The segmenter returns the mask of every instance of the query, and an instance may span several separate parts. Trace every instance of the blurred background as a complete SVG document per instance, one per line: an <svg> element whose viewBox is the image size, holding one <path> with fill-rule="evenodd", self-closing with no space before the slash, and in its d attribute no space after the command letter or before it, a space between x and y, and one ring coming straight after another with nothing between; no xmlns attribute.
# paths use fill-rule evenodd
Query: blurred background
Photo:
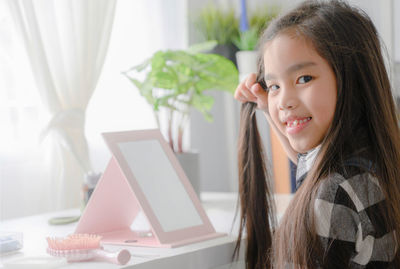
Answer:
<svg viewBox="0 0 400 269"><path fill-rule="evenodd" d="M240 105L232 98L236 83L252 70L246 67L238 72L237 51L254 51L260 31L271 19L301 1L277 0L221 0L217 1L169 0L66 1L33 0L29 1L0 0L0 220L80 206L89 180L103 172L111 156L101 136L103 132L160 128L168 141L168 134L176 141L182 141L181 147L175 146L174 151L197 153L196 182L199 192L234 192L238 191L236 147L238 135ZM185 113L171 115L163 94L149 93L148 78L141 70L131 75L132 68L155 56L156 51L187 51L190 46L211 40L217 42L195 53L215 53L232 60L232 66L224 62L216 62L215 70L227 70L217 81L224 81L217 90L210 86L201 88L201 93L186 106L175 109ZM393 0L351 0L350 3L360 7L372 18L384 43L395 96L400 94L400 2ZM262 115L258 115L259 127L274 176L276 192L286 193L293 191L289 162L276 144ZM189 91L199 88L201 83L178 89ZM196 61L191 62L187 70L196 69ZM173 93L174 100L182 102L178 93ZM212 78L203 77L204 81L212 82ZM172 135L167 132L173 125ZM193 77L186 77L187 81L193 81Z"/></svg>

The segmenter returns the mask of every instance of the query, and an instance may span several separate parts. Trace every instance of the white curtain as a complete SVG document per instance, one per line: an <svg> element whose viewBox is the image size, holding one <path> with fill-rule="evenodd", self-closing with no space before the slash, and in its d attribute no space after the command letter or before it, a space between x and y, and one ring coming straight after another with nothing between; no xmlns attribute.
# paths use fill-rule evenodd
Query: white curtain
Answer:
<svg viewBox="0 0 400 269"><path fill-rule="evenodd" d="M52 194L51 198L54 210L78 206L81 201L81 187L85 173L91 170L87 143L84 132L86 108L98 81L106 54L113 22L116 0L8 0L8 4L30 60L31 66L43 104L49 112L49 123L43 127L43 151L48 151L48 156L50 173L48 187Z"/></svg>

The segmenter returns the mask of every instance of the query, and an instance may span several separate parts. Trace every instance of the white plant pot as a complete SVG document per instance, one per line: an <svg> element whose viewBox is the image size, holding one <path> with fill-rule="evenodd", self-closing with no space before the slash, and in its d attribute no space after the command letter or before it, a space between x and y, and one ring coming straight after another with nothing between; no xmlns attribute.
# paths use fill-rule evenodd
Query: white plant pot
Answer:
<svg viewBox="0 0 400 269"><path fill-rule="evenodd" d="M241 82L245 78L251 73L256 73L257 71L257 64L258 52L256 51L239 51L237 52L236 53L236 57L239 74L239 79Z"/></svg>
<svg viewBox="0 0 400 269"><path fill-rule="evenodd" d="M197 152L184 152L182 153L175 153L175 155L179 161L194 190L199 198L200 200L200 177L199 170L200 172L199 165L199 153Z"/></svg>

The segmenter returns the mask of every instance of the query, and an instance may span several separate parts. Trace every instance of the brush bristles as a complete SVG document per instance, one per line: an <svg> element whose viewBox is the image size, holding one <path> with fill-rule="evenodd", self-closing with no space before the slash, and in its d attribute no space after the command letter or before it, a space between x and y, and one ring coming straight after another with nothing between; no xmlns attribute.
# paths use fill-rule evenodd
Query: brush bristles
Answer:
<svg viewBox="0 0 400 269"><path fill-rule="evenodd" d="M88 249L95 249L100 248L100 244L101 236L97 235L89 234L73 234L71 235L70 235L65 238L53 238L47 237L46 239L48 243L48 247L51 249L56 250Z"/></svg>

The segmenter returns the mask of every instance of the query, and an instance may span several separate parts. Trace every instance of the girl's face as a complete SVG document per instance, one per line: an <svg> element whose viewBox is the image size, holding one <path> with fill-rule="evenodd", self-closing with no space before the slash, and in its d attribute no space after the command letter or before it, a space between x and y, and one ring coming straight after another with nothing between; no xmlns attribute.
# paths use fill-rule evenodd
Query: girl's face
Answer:
<svg viewBox="0 0 400 269"><path fill-rule="evenodd" d="M303 38L284 33L277 36L266 44L264 54L265 81L268 89L268 107L272 120L279 129L288 139L292 148L298 152L303 153L317 146L322 142L333 119L337 98L337 94L336 79L333 71L327 61L318 54L311 43Z"/></svg>

